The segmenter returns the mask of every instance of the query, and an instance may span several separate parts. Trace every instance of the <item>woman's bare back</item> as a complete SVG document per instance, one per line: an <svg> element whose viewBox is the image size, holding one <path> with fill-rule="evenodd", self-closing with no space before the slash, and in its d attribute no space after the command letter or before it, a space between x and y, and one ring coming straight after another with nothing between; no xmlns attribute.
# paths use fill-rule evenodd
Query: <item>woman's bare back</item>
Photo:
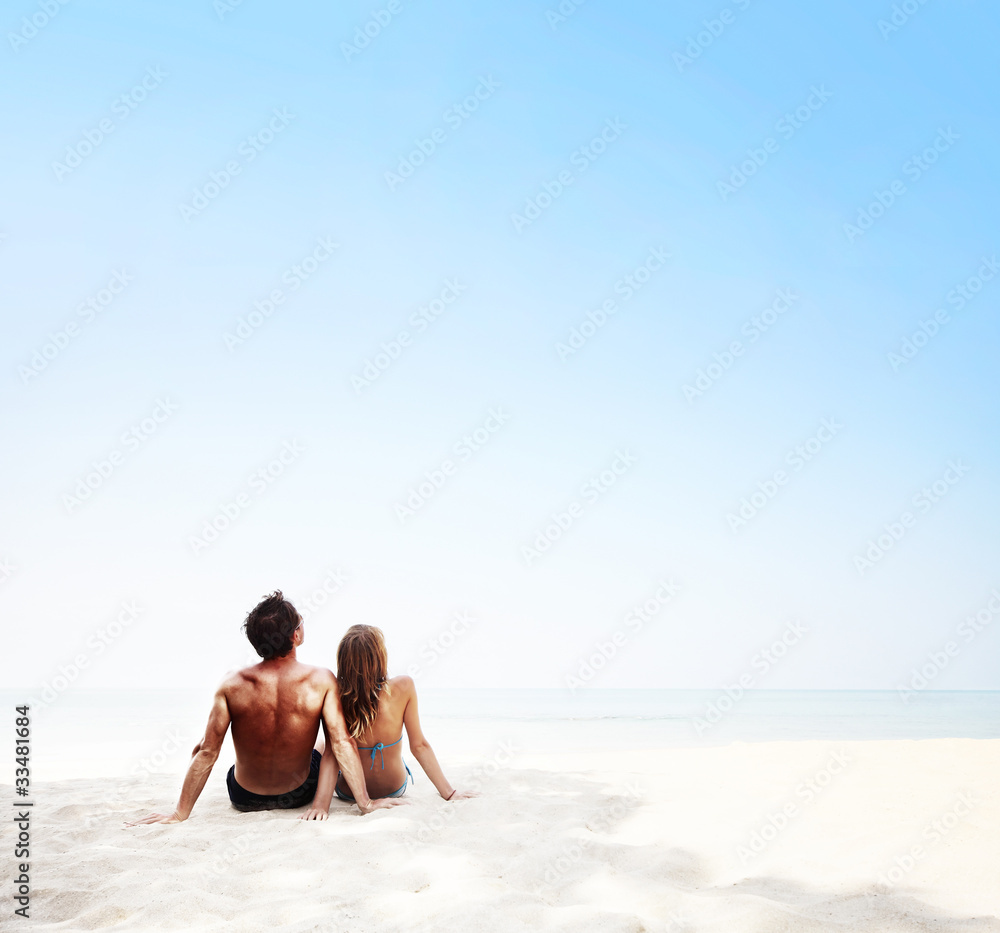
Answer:
<svg viewBox="0 0 1000 933"><path fill-rule="evenodd" d="M404 715L412 690L412 680L408 677L396 677L388 680L380 695L378 715L373 725L357 739L357 744L368 792L372 798L383 797L398 790L408 778L402 759ZM337 789L343 792L350 793L342 776L338 778Z"/></svg>

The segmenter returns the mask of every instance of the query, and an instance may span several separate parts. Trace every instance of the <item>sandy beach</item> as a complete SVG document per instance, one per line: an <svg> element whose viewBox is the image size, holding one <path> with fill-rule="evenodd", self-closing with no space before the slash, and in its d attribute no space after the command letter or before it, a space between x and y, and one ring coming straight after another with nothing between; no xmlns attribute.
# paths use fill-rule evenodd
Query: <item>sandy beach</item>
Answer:
<svg viewBox="0 0 1000 933"><path fill-rule="evenodd" d="M662 750L526 753L500 745L492 757L447 761L457 786L481 785L482 798L445 804L419 772L407 806L366 816L335 800L327 823L297 821L297 811L242 814L228 806L221 759L191 819L181 825L125 828L124 821L174 801L179 780L173 773L105 780L91 778L36 784L33 818L31 928L39 930L200 930L375 931L430 930L675 931L1000 931L1000 791L1000 740L939 739L922 741L764 742ZM12 889L12 860L2 862L3 888ZM15 830L11 822L3 827L3 848L9 850Z"/></svg>
<svg viewBox="0 0 1000 933"><path fill-rule="evenodd" d="M1000 933L1000 235L1000 102L995 98L1000 0L517 2L150 0L25 0L5 6L5 197L0 216L4 457L0 458L0 809L0 933ZM372 795L404 798L368 814Z"/></svg>

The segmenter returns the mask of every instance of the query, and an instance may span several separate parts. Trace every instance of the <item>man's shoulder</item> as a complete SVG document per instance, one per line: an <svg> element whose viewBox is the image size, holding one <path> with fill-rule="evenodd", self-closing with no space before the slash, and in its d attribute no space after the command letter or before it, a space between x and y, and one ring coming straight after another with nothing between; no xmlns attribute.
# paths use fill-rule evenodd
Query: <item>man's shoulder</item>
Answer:
<svg viewBox="0 0 1000 933"><path fill-rule="evenodd" d="M330 669L318 666L302 665L304 676L309 682L318 686L331 687L336 687L336 679L333 673Z"/></svg>
<svg viewBox="0 0 1000 933"><path fill-rule="evenodd" d="M223 678L218 689L219 693L226 693L256 679L255 672L256 665L252 665L243 668L230 670Z"/></svg>
<svg viewBox="0 0 1000 933"><path fill-rule="evenodd" d="M276 676L281 679L291 678L314 685L328 687L337 684L333 672L326 668L298 663L297 667L276 675L274 671L262 673L260 669L260 664L252 665L239 669L232 670L227 673L220 686L220 691L224 691L242 686L273 682Z"/></svg>

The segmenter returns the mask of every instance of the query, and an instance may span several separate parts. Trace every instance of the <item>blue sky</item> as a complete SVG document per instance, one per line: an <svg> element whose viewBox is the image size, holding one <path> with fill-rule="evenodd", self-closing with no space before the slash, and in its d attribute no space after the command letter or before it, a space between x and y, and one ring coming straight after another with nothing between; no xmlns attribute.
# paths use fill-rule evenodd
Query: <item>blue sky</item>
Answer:
<svg viewBox="0 0 1000 933"><path fill-rule="evenodd" d="M237 628L258 597L278 586L300 604L337 568L350 578L311 618L302 659L331 666L341 631L360 620L383 626L397 671L426 656L460 610L478 620L419 672L428 686L560 686L620 630L625 639L591 682L594 686L714 687L735 681L794 619L808 631L759 687L895 688L951 640L959 649L931 686L998 690L996 625L964 641L957 628L999 588L997 394L997 231L995 19L984 4L928 0L891 31L892 3L862 2L814 8L788 3L583 4L555 23L556 3L419 3L271 6L248 0L221 14L209 1L133 5L72 0L47 22L38 4L18 2L4 13L3 99L8 131L0 251L5 286L2 397L5 439L0 605L17 647L2 660L5 684L37 690L82 652L88 662L77 687L167 686L178 664L184 685L208 684L247 655ZM404 522L396 506L448 459L456 469ZM88 645L130 599L143 610L99 657ZM637 631L623 620L666 579L679 591ZM524 549L577 499L582 513L536 560ZM788 479L742 527L726 517L783 469ZM908 510L915 520L871 568L856 560ZM351 381L405 330L410 341L368 387ZM277 290L282 302L234 349L224 338ZM243 494L247 505L208 548L191 539ZM65 498L116 451L120 461L78 507ZM629 464L593 502L580 490L625 453ZM940 309L939 325L911 359L891 364L903 346ZM454 448L485 423L488 440L464 460ZM380 13L384 24L365 48L342 51ZM454 298L423 326L413 316L444 292ZM556 348L583 326L590 337L565 360ZM937 480L944 491L922 512L912 501ZM252 481L285 448L280 475ZM386 180L406 159L413 169L401 184ZM24 20L36 15L43 25L24 42ZM779 292L795 300L768 318ZM814 437L808 463L791 453ZM691 399L700 369L712 384ZM651 249L671 254L652 271Z"/></svg>

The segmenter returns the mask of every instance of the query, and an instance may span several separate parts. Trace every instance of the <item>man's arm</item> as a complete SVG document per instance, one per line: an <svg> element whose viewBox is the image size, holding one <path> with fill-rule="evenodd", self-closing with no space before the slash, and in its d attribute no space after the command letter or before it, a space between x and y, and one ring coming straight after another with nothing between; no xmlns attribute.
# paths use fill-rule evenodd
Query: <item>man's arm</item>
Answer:
<svg viewBox="0 0 1000 933"><path fill-rule="evenodd" d="M327 692L322 711L322 716L328 739L328 748L333 754L359 808L365 814L374 808L367 792L362 767L356 745L348 733L343 715L335 678L331 675L331 685Z"/></svg>
<svg viewBox="0 0 1000 933"><path fill-rule="evenodd" d="M145 818L128 824L133 825L156 823L174 823L186 820L204 787L210 773L219 755L223 741L230 725L230 715L224 687L220 687L215 695L204 737L195 747L193 757L184 780L179 801L173 814L153 814Z"/></svg>
<svg viewBox="0 0 1000 933"><path fill-rule="evenodd" d="M324 719L322 725L325 741L318 777L317 786L312 805L299 819L304 820L327 820L329 813L329 809L336 782L337 763L332 751L329 733Z"/></svg>
<svg viewBox="0 0 1000 933"><path fill-rule="evenodd" d="M394 798L371 801L367 792L364 776L356 744L348 732L342 712L336 679L331 672L330 677L331 684L323 706L323 720L327 731L328 741L328 750L331 750L361 812L366 813L376 809L390 808L407 802Z"/></svg>

